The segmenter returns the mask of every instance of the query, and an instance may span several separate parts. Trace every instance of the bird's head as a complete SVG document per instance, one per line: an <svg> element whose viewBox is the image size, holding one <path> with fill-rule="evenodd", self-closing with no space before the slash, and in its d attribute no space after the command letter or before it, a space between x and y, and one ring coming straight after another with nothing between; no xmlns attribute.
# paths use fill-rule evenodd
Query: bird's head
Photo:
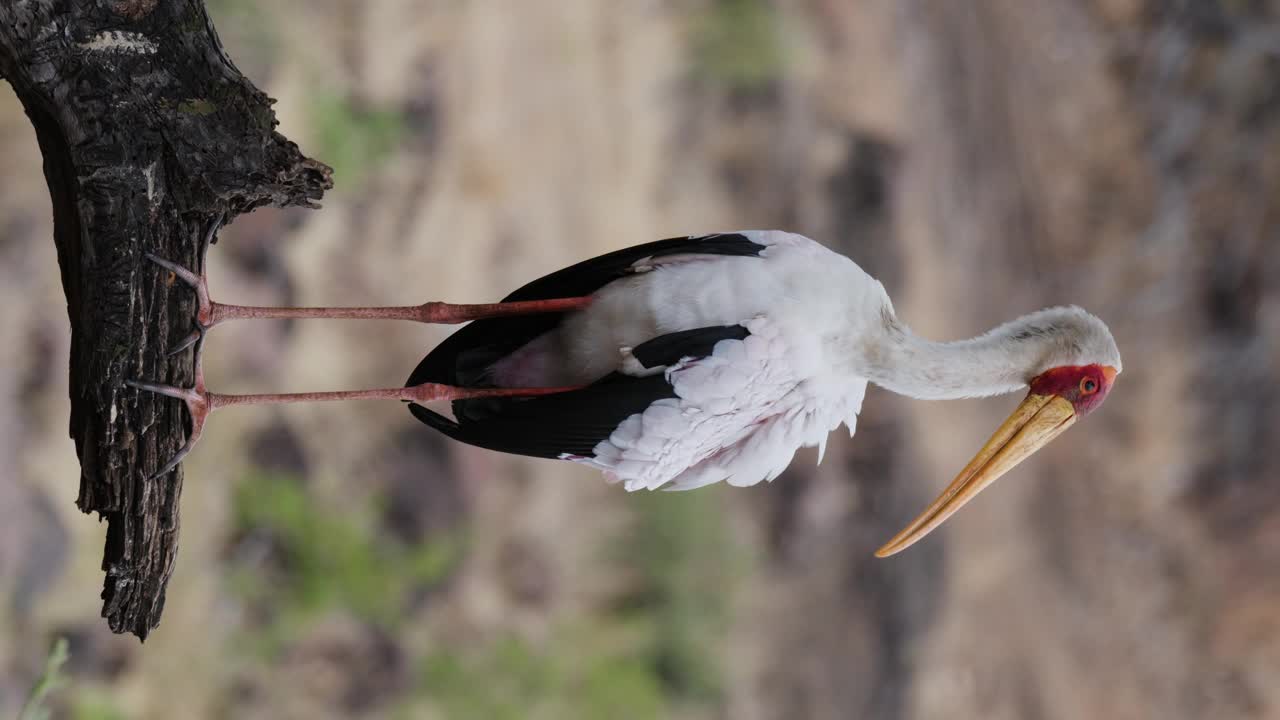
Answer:
<svg viewBox="0 0 1280 720"><path fill-rule="evenodd" d="M886 557L902 550L924 537L999 477L1054 439L1078 420L1098 408L1106 398L1122 368L1118 350L1110 332L1100 320L1078 308L1070 307L1042 311L996 331L1008 334L1009 342L1032 341L1043 350L1026 382L1030 392L950 485L916 519L876 552L877 557Z"/></svg>

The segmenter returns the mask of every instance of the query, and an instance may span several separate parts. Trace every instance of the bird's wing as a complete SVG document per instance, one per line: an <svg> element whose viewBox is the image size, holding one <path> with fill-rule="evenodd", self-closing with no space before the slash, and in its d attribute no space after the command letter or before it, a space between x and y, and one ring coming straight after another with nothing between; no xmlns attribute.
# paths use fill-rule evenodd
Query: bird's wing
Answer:
<svg viewBox="0 0 1280 720"><path fill-rule="evenodd" d="M658 264L699 256L757 256L790 235L768 231L744 231L740 232L666 239L619 250L578 263L528 283L504 298L504 302L588 296L615 280L647 270ZM454 333L423 359L406 382L408 386L429 382L472 387L484 384L485 370L496 361L558 326L564 316L562 312L486 319L473 322Z"/></svg>
<svg viewBox="0 0 1280 720"><path fill-rule="evenodd" d="M457 440L492 450L545 458L592 457L596 447L630 417L644 412L662 401L677 398L676 391L664 373L634 373L614 372L582 389L532 398L503 398L454 402L455 420L418 405L410 405L410 410L418 419ZM741 324L698 329L660 337L635 347L630 353L637 364L658 368L689 358L707 355L719 341L745 338L749 333Z"/></svg>
<svg viewBox="0 0 1280 720"><path fill-rule="evenodd" d="M859 379L834 381L815 375L794 360L798 350L772 322L762 316L743 324L746 336L721 338L706 355L667 352L668 365L662 375L672 392L629 415L587 453L565 453L563 457L597 467L630 490L663 488L674 490L691 489L724 480L739 487L773 479L786 468L798 447L824 446L828 433L844 421L853 432L867 381ZM641 355L644 345L634 351L642 364L649 365ZM672 343L671 335L650 342Z"/></svg>
<svg viewBox="0 0 1280 720"><path fill-rule="evenodd" d="M423 422L460 441L495 450L532 456L573 459L600 467L632 489L665 485L681 489L729 478L733 484L749 484L778 475L799 446L821 445L828 432L844 420L852 429L866 383L860 379L836 384L801 361L817 355L787 340L763 317L735 325L704 327L657 336L637 345L621 368L580 390L535 398L467 400L453 403L454 420L415 404L409 410ZM512 301L590 295L615 280L662 265L719 256L771 257L774 250L820 251L822 247L801 236L771 231L749 231L708 236L670 239L633 247L586 261L531 282L505 298ZM418 365L407 384L431 382L470 387L489 386L493 364L562 323L562 313L479 320L453 334Z"/></svg>

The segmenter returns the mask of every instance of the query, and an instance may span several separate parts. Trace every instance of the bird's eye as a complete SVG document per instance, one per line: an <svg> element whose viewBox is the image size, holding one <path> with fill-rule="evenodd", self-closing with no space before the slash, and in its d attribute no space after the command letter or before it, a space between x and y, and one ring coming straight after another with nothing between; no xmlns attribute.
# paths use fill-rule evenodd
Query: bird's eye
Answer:
<svg viewBox="0 0 1280 720"><path fill-rule="evenodd" d="M1086 377L1081 380L1080 387L1080 391L1085 395L1090 395L1094 393L1098 390L1098 384L1096 380L1091 377Z"/></svg>

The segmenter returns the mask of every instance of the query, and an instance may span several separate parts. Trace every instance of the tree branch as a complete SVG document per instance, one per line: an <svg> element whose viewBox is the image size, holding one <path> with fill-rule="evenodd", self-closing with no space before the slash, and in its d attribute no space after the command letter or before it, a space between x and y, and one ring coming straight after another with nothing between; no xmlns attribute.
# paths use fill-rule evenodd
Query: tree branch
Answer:
<svg viewBox="0 0 1280 720"><path fill-rule="evenodd" d="M230 218L264 205L311 207L332 184L330 168L303 156L296 145L277 133L270 100L240 73L225 54L201 0L10 0L0 5L0 72L13 86L35 128L52 200L55 241L72 331L70 367L71 432L81 464L80 510L106 518L104 614L114 632L131 632L143 639L158 624L177 549L182 469L152 482L146 478L183 443L189 420L180 403L125 387L124 379L145 378L187 387L194 381L191 352L166 357L170 346L192 330L195 297L183 284L171 285L142 256L149 251L196 269L201 235L221 214Z"/></svg>

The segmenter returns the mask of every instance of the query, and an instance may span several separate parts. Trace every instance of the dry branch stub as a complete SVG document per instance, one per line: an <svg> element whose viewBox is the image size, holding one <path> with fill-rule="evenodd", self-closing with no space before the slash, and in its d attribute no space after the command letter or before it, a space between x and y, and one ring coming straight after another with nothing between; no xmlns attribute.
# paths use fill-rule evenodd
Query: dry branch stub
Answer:
<svg viewBox="0 0 1280 720"><path fill-rule="evenodd" d="M72 331L70 366L71 433L81 465L79 509L97 513L108 522L104 560L103 613L114 632L131 632L144 639L161 619L167 582L176 566L182 468L154 481L147 478L183 443L189 422L182 404L126 387L124 380L138 377L187 386L194 378L190 351L167 357L168 349L191 331L196 301L187 288L143 259L148 251L196 268L204 232L223 214L228 218L264 205L312 207L332 184L330 168L301 154L297 146L278 133L270 100L237 70L225 54L201 0L98 0L76 3L52 0L22 0L0 4L0 76L11 83L36 130L52 201L55 241Z"/></svg>

